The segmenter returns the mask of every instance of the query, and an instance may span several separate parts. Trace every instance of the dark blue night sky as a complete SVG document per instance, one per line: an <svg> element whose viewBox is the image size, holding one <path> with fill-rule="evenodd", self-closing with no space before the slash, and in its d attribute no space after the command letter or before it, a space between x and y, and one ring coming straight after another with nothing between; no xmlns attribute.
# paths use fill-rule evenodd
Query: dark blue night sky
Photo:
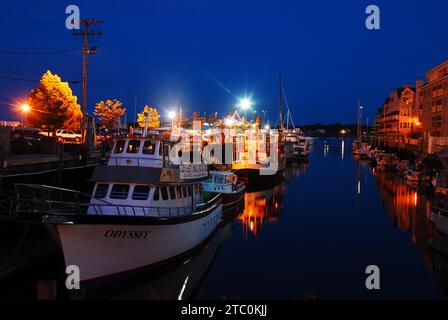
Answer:
<svg viewBox="0 0 448 320"><path fill-rule="evenodd" d="M43 1L3 0L0 4L0 51L47 51L76 48L82 44L64 26L66 5L76 4L81 8L81 19L94 18L102 19L104 35L98 43L98 54L90 57L88 92L88 109L92 112L95 102L109 98L121 99L128 110L128 121L133 117L135 96L139 110L146 103L166 111L179 105L189 113L194 111L226 113L241 95L252 94L257 110L269 109L268 116L275 121L278 96L278 72L282 71L286 93L296 123L309 123L356 122L356 103L361 100L371 118L393 88L423 77L425 72L448 58L448 28L446 20L448 0L356 1L248 1L244 0L124 1ZM14 55L0 54L0 119L13 119L19 117L11 105L25 96L36 83L13 79L38 79L47 68L57 73L65 80L80 80L82 55L80 51L49 55ZM366 15L364 11L368 4L377 4L381 10L381 31L368 31L364 25ZM81 102L81 84L71 85Z"/></svg>

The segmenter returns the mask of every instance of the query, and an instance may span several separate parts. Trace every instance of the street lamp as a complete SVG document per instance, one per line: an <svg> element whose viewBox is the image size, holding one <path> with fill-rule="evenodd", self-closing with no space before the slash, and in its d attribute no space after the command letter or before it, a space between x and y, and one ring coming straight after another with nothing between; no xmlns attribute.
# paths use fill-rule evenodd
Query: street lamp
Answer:
<svg viewBox="0 0 448 320"><path fill-rule="evenodd" d="M27 104L23 104L21 107L22 115L22 119L21 124L23 128L24 126L24 115L30 111L30 106Z"/></svg>
<svg viewBox="0 0 448 320"><path fill-rule="evenodd" d="M176 117L176 113L174 111L170 111L168 114L168 117L171 121L171 130L175 129L174 128L174 118Z"/></svg>
<svg viewBox="0 0 448 320"><path fill-rule="evenodd" d="M21 107L22 115L21 119L22 133L22 138L23 140L24 130L24 115L30 111L30 106L27 104L23 104Z"/></svg>
<svg viewBox="0 0 448 320"><path fill-rule="evenodd" d="M239 106L244 112L244 119L246 119L246 114L247 110L251 108L252 104L252 102L250 98L249 97L245 97L240 99L239 100Z"/></svg>

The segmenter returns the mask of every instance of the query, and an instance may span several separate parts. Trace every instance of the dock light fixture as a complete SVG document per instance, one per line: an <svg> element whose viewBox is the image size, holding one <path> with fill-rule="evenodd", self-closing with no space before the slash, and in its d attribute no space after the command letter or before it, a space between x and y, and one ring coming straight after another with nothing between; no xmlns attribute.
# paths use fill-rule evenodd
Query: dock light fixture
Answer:
<svg viewBox="0 0 448 320"><path fill-rule="evenodd" d="M239 99L239 107L243 110L245 111L251 108L252 104L252 102L250 98L249 97L245 97L241 99Z"/></svg>
<svg viewBox="0 0 448 320"><path fill-rule="evenodd" d="M270 127L269 125L265 125L264 127L267 131L268 129L269 131Z"/></svg>
<svg viewBox="0 0 448 320"><path fill-rule="evenodd" d="M176 113L174 111L170 111L169 113L168 111L168 117L171 121L171 130L175 129L174 128L174 120L176 116Z"/></svg>
<svg viewBox="0 0 448 320"><path fill-rule="evenodd" d="M244 111L244 119L243 123L247 118L247 109L248 111L251 107L253 103L250 97L245 97L240 99L239 98L239 102L238 106Z"/></svg>

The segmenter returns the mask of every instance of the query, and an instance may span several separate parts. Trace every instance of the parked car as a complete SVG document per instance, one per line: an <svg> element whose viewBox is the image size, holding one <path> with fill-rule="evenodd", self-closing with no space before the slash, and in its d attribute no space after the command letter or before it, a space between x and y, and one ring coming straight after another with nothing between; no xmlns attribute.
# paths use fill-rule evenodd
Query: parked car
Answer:
<svg viewBox="0 0 448 320"><path fill-rule="evenodd" d="M72 130L63 129L59 129L57 130L56 131L56 136L59 142L66 143L68 142L73 143L80 143L82 138L82 136L80 133L76 133L76 132Z"/></svg>
<svg viewBox="0 0 448 320"><path fill-rule="evenodd" d="M39 148L38 143L44 138L40 134L41 130L37 128L27 127L15 127L11 133L11 144L12 152L16 154L28 153L32 153L36 152Z"/></svg>

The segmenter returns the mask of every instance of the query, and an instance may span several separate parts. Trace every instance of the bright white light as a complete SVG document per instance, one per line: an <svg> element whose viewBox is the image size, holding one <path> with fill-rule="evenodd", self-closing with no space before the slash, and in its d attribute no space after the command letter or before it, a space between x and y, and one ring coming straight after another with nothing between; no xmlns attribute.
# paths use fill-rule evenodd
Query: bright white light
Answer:
<svg viewBox="0 0 448 320"><path fill-rule="evenodd" d="M265 125L264 127L267 131L268 129L269 131L270 127L269 125Z"/></svg>
<svg viewBox="0 0 448 320"><path fill-rule="evenodd" d="M225 122L224 122L226 126L230 127L234 125L234 119L230 118L225 119Z"/></svg>
<svg viewBox="0 0 448 320"><path fill-rule="evenodd" d="M250 109L250 108L252 104L252 102L250 98L246 97L244 98L239 100L239 104L240 108L242 108L244 110Z"/></svg>
<svg viewBox="0 0 448 320"><path fill-rule="evenodd" d="M170 119L174 119L176 117L176 113L174 111L170 111L168 114L168 118Z"/></svg>
<svg viewBox="0 0 448 320"><path fill-rule="evenodd" d="M187 285L188 279L189 281L189 276L187 276L184 282L180 292L178 296L178 300L182 300L183 299L183 295Z"/></svg>
<svg viewBox="0 0 448 320"><path fill-rule="evenodd" d="M28 112L30 110L30 106L27 104L23 104L21 107L21 108L23 112Z"/></svg>

